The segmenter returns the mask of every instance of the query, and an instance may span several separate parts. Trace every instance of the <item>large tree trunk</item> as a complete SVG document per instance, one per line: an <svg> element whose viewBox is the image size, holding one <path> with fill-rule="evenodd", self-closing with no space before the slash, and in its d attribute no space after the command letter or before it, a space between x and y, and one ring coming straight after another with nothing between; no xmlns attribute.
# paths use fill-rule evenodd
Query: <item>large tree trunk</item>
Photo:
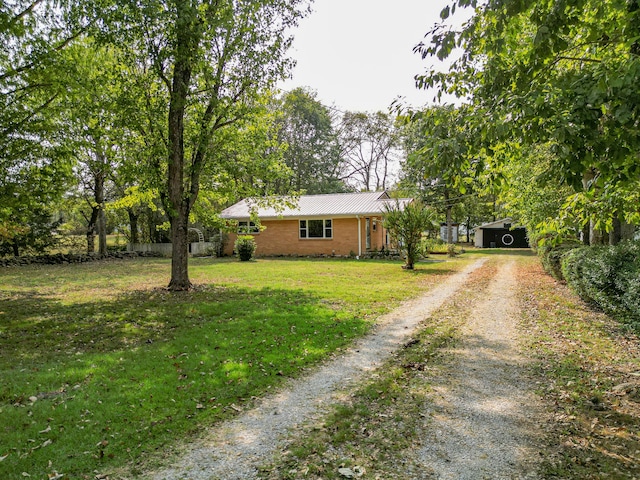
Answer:
<svg viewBox="0 0 640 480"><path fill-rule="evenodd" d="M171 279L168 288L173 291L177 291L188 290L192 285L189 279L188 270L188 218L189 216L188 207L181 206L177 217L172 220L171 224L172 254L172 260Z"/></svg>
<svg viewBox="0 0 640 480"><path fill-rule="evenodd" d="M165 201L167 213L172 227L172 265L169 289L173 291L188 290L191 286L188 274L188 250L187 241L189 205L189 200L185 199L184 170L184 119L186 110L189 86L192 72L191 68L192 56L197 45L194 38L193 13L187 3L177 2L177 26L176 51L178 55L175 61L172 80L168 120L168 171L167 194Z"/></svg>
<svg viewBox="0 0 640 480"><path fill-rule="evenodd" d="M615 217L613 220L613 227L611 232L609 232L609 244L613 246L619 244L622 239L622 223L619 218Z"/></svg>
<svg viewBox="0 0 640 480"><path fill-rule="evenodd" d="M587 246L590 245L590 224L588 224L583 227L582 232L582 243Z"/></svg>
<svg viewBox="0 0 640 480"><path fill-rule="evenodd" d="M135 214L135 212L131 209L127 209L129 219L130 229L130 241L133 245L139 243L138 228L138 221L139 215Z"/></svg>
<svg viewBox="0 0 640 480"><path fill-rule="evenodd" d="M471 220L469 216L467 217L466 226L466 242L469 243L470 243L470 228L471 230L470 224Z"/></svg>
<svg viewBox="0 0 640 480"><path fill-rule="evenodd" d="M104 175L102 172L96 176L95 183L95 201L97 205L97 228L99 248L98 250L101 255L106 255L107 251L106 234L106 221L104 189Z"/></svg>
<svg viewBox="0 0 640 480"><path fill-rule="evenodd" d="M90 254L95 252L95 237L97 221L98 221L99 207L92 207L91 215L89 219L86 231L87 247L87 253Z"/></svg>

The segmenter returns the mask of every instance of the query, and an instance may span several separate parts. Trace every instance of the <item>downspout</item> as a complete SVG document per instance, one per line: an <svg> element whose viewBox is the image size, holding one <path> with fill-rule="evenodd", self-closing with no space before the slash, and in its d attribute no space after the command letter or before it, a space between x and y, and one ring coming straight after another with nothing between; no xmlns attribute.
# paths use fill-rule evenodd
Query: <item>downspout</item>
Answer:
<svg viewBox="0 0 640 480"><path fill-rule="evenodd" d="M358 223L358 259L360 258L362 254L362 250L361 245L362 247L361 234L361 219L359 215L356 215L356 216Z"/></svg>

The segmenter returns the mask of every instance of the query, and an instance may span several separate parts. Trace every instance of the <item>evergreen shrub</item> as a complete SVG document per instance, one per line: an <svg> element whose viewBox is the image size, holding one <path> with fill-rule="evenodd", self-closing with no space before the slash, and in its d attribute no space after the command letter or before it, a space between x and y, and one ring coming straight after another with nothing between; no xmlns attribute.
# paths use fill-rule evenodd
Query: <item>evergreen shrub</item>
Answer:
<svg viewBox="0 0 640 480"><path fill-rule="evenodd" d="M253 236L249 235L242 235L237 237L234 245L236 254L241 261L247 261L251 260L254 256L256 249L256 244Z"/></svg>
<svg viewBox="0 0 640 480"><path fill-rule="evenodd" d="M554 244L543 244L538 246L537 251L543 267L546 272L557 280L564 280L564 276L562 270L562 258L569 252L580 247L580 244L575 242L564 242L566 243Z"/></svg>
<svg viewBox="0 0 640 480"><path fill-rule="evenodd" d="M635 330L640 330L640 241L627 241L615 246L582 247L573 250L565 255L562 260L562 273L569 286L585 300L597 306L606 312L626 323L630 324Z"/></svg>

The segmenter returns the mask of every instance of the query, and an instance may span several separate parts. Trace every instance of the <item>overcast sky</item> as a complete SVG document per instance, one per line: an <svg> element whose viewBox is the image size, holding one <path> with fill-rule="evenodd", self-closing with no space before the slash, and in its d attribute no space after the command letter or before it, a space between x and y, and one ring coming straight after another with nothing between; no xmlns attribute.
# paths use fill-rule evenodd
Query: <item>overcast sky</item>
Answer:
<svg viewBox="0 0 640 480"><path fill-rule="evenodd" d="M343 110L358 111L387 111L389 106L398 96L405 97L406 103L416 107L432 102L433 94L415 89L414 76L424 71L430 62L437 63L437 59L422 60L419 54L414 54L413 49L424 37L425 33L439 20L440 11L451 0L314 0L312 13L302 21L294 33L295 39L290 53L298 62L291 79L280 86L287 91L300 86L308 87L316 92L321 103Z"/></svg>

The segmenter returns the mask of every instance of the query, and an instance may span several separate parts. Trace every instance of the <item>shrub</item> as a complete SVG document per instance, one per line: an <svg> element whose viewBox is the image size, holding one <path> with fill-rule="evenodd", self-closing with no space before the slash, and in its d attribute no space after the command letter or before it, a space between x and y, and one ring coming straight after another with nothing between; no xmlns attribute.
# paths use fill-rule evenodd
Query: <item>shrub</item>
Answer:
<svg viewBox="0 0 640 480"><path fill-rule="evenodd" d="M256 244L253 236L249 235L242 235L237 237L234 245L236 253L238 257L241 261L248 261L252 259L256 250Z"/></svg>
<svg viewBox="0 0 640 480"><path fill-rule="evenodd" d="M569 252L580 247L581 244L574 242L567 242L556 245L552 244L543 244L538 247L537 252L541 260L542 265L546 272L557 280L564 280L561 263L564 256Z"/></svg>
<svg viewBox="0 0 640 480"><path fill-rule="evenodd" d="M624 242L616 246L581 247L573 250L562 259L562 272L569 286L584 299L619 319L632 325L635 329L640 329L640 242Z"/></svg>

